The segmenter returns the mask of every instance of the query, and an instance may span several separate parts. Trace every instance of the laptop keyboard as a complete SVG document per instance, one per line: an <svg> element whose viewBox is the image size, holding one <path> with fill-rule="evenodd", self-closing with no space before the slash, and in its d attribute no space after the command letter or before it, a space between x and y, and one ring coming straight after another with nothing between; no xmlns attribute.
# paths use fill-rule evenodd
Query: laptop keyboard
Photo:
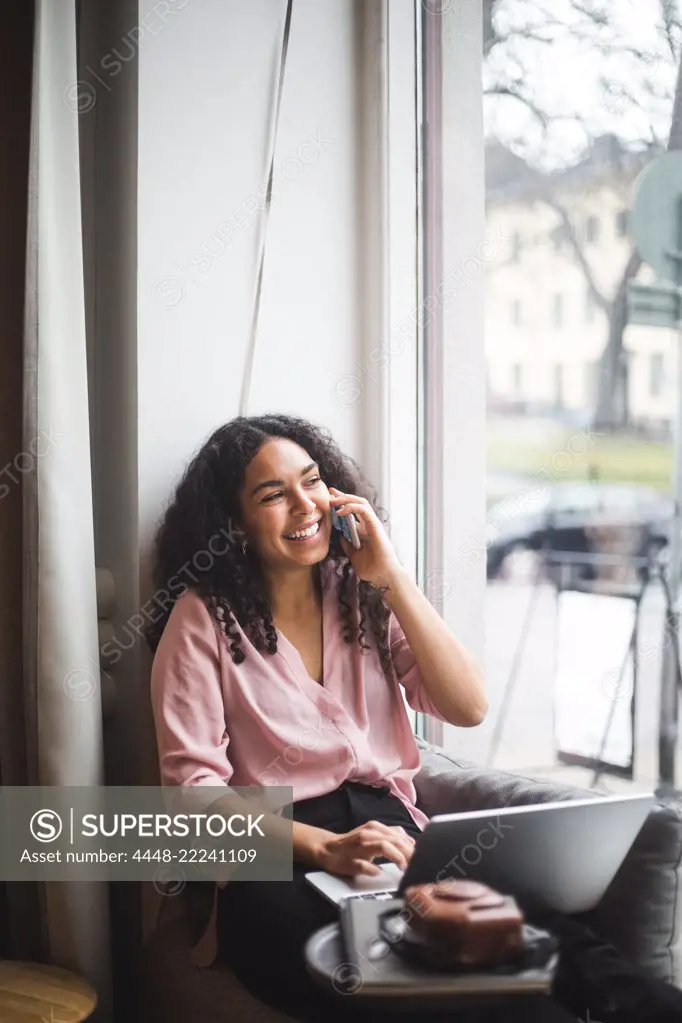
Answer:
<svg viewBox="0 0 682 1023"><path fill-rule="evenodd" d="M366 893L357 893L347 896L347 898L354 899L366 899L375 900L379 899L384 900L395 898L395 892L368 892Z"/></svg>

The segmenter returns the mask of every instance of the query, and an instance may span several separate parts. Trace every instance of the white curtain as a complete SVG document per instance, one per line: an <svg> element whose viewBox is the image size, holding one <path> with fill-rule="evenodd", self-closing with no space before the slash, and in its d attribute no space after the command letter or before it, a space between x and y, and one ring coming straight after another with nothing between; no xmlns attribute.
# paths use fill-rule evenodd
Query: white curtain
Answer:
<svg viewBox="0 0 682 1023"><path fill-rule="evenodd" d="M29 184L24 365L24 451L36 453L23 477L24 539L24 653L23 698L28 758L28 784L55 786L103 784L103 744L98 639L86 351L79 164L78 115L64 98L77 79L76 22L75 0L36 0ZM91 982L98 992L97 1021L111 1020L110 942L107 882L52 882L40 886L44 951L49 962L77 971Z"/></svg>

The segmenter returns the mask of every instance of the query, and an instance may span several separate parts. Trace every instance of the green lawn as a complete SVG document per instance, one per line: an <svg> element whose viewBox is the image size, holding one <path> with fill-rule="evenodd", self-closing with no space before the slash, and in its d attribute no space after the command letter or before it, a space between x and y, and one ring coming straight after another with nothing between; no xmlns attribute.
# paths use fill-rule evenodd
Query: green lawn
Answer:
<svg viewBox="0 0 682 1023"><path fill-rule="evenodd" d="M672 489L673 450L670 444L646 442L630 436L606 435L594 435L588 440L588 435L572 429L556 431L549 444L540 431L537 441L525 434L522 443L513 436L514 431L495 430L489 432L487 453L488 471L501 470L533 476L544 466L542 477L547 480L546 471L557 480L581 480L590 478L590 473L596 471L602 481L643 483L667 492Z"/></svg>

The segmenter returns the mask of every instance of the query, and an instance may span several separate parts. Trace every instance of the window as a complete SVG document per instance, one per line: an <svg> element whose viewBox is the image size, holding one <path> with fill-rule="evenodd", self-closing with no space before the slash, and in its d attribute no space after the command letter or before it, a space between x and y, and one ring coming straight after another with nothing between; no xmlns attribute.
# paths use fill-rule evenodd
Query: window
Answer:
<svg viewBox="0 0 682 1023"><path fill-rule="evenodd" d="M657 720L647 736L639 728L634 759L631 696L636 691L658 693L666 599L653 588L638 622L640 648L657 652L654 658L641 657L626 698L604 698L602 666L617 688L629 686L624 666L629 628L618 636L614 612L639 591L646 572L619 560L627 538L612 527L628 520L633 494L612 487L651 488L662 507L640 518L668 540L666 505L676 454L667 432L681 398L666 335L646 326L609 332L606 305L616 296L633 247L629 210L638 176L669 140L681 39L666 49L665 5L504 0L476 4L451 0L437 6L452 13L449 27L454 44L463 10L483 9L483 126L487 142L486 180L489 232L504 220L520 229L526 251L519 264L510 264L511 239L485 282L486 351L493 381L501 382L488 407L486 423L486 503L506 512L505 537L492 536L487 546L485 620L489 640L485 668L488 693L497 694L487 730L468 729L466 756L493 768L557 779L567 765L580 787L594 786L596 766L647 787L657 756ZM567 554L561 571L552 572L541 553L548 529L525 521L548 494L564 520L553 547ZM604 656L589 694L585 664L577 661L578 645ZM657 78L629 57L644 47L658 55ZM577 37L583 54L580 90L556 86L572 79ZM516 331L510 324L510 301L520 296L525 327ZM512 73L530 104L510 103L506 91ZM628 81L617 100L604 89L605 77ZM523 398L510 396L512 378L523 387ZM544 234L545 242L531 251L528 239ZM467 181L463 172L450 185L453 192ZM682 760L678 750L676 780L679 785ZM460 735L451 745L464 756ZM625 114L624 89L632 99Z"/></svg>
<svg viewBox="0 0 682 1023"><path fill-rule="evenodd" d="M512 236L511 253L510 260L513 262L519 262L522 245L519 232L514 232Z"/></svg>
<svg viewBox="0 0 682 1023"><path fill-rule="evenodd" d="M583 388L583 406L587 411L595 408L598 396L599 364L599 360L595 359L586 362L584 367Z"/></svg>
<svg viewBox="0 0 682 1023"><path fill-rule="evenodd" d="M599 236L599 228L600 226L598 218L592 215L587 217L585 228L585 239L588 244L596 242Z"/></svg>
<svg viewBox="0 0 682 1023"><path fill-rule="evenodd" d="M553 370L553 380L554 404L556 408L563 408L564 402L564 369L561 363L555 363Z"/></svg>
<svg viewBox="0 0 682 1023"><path fill-rule="evenodd" d="M555 251L559 251L568 240L568 230L566 226L562 221L550 231L550 238Z"/></svg>
<svg viewBox="0 0 682 1023"><path fill-rule="evenodd" d="M642 497L637 487L621 484L600 484L601 500L604 507L614 511L634 515L642 506Z"/></svg>
<svg viewBox="0 0 682 1023"><path fill-rule="evenodd" d="M552 322L555 327L561 327L563 323L563 297L559 292L553 296L552 317Z"/></svg>
<svg viewBox="0 0 682 1023"><path fill-rule="evenodd" d="M660 397L664 394L666 388L665 369L664 357L662 353L654 353L650 355L649 364L649 390L650 396L655 398Z"/></svg>
<svg viewBox="0 0 682 1023"><path fill-rule="evenodd" d="M559 482L552 492L552 511L563 514L578 511L597 511L602 501L601 496L602 492L601 488L597 488L591 483L577 483Z"/></svg>
<svg viewBox="0 0 682 1023"><path fill-rule="evenodd" d="M513 363L511 373L512 381L512 385L511 383L512 392L515 396L519 396L522 394L523 380L522 365L519 363Z"/></svg>
<svg viewBox="0 0 682 1023"><path fill-rule="evenodd" d="M511 320L514 326L520 326L522 321L521 308L521 304L519 300L514 300L511 304Z"/></svg>

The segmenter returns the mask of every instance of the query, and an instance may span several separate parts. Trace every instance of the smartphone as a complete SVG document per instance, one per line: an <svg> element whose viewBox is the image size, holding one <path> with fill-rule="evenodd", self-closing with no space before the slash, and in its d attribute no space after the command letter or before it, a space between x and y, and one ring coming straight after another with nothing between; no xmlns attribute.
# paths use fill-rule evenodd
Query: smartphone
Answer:
<svg viewBox="0 0 682 1023"><path fill-rule="evenodd" d="M360 549L361 545L357 527L357 519L353 512L346 516L339 516L334 506L331 507L332 526L340 532L355 549Z"/></svg>

